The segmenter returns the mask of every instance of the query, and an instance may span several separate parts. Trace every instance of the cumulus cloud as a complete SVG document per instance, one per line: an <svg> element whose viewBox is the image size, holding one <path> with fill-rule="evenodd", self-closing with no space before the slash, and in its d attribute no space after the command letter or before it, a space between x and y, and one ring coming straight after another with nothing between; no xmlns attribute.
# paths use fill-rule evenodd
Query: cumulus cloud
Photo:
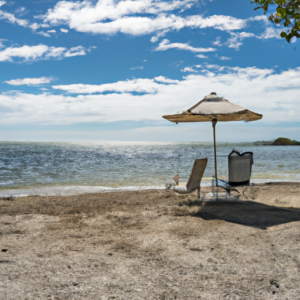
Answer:
<svg viewBox="0 0 300 300"><path fill-rule="evenodd" d="M26 14L26 8L24 7L19 7L19 8L15 10L15 14L16 13L20 15L22 15Z"/></svg>
<svg viewBox="0 0 300 300"><path fill-rule="evenodd" d="M8 62L19 61L24 62L29 61L33 61L41 59L46 59L53 58L60 59L64 57L68 57L82 55L86 55L86 49L82 46L74 47L69 49L62 47L50 47L46 45L40 44L35 46L31 46L25 45L21 47L8 47L0 52L0 61L10 61Z"/></svg>
<svg viewBox="0 0 300 300"><path fill-rule="evenodd" d="M199 54L195 56L202 59L206 59L209 57L207 56L202 54Z"/></svg>
<svg viewBox="0 0 300 300"><path fill-rule="evenodd" d="M5 39L0 39L0 49L5 47L3 44L3 42L8 41Z"/></svg>
<svg viewBox="0 0 300 300"><path fill-rule="evenodd" d="M46 23L39 24L35 22L34 23L30 23L28 20L17 18L14 14L6 12L2 10L0 10L0 20L6 20L10 23L14 24L18 24L20 26L27 28L31 28L34 32L38 29L41 28L46 28L50 27L49 24L44 24ZM18 13L20 15L25 14L26 12L24 7L22 7L18 9L17 8L16 13ZM42 35L46 37L50 37L51 36L47 33L43 31L40 31L35 33ZM4 1L0 1L0 7L7 3Z"/></svg>
<svg viewBox="0 0 300 300"><path fill-rule="evenodd" d="M252 33L244 32L240 32L234 33L236 32L230 32L231 38L230 37L226 43L227 44L229 48L233 48L237 50L239 50L239 48L243 43L241 41L246 38L253 37L255 37L256 36Z"/></svg>
<svg viewBox="0 0 300 300"><path fill-rule="evenodd" d="M131 92L146 93L156 93L160 88L162 84L175 84L179 82L175 80L169 79L162 76L158 76L153 79L135 79L131 80L119 81L114 83L98 85L81 84L61 85L52 86L51 88L65 91L69 93L82 94L89 94L109 92L118 93L127 93Z"/></svg>
<svg viewBox="0 0 300 300"><path fill-rule="evenodd" d="M139 70L144 69L144 66L139 66L130 68L132 70Z"/></svg>
<svg viewBox="0 0 300 300"><path fill-rule="evenodd" d="M149 40L153 43L158 41L160 37L165 36L165 35L169 30L167 29L165 30L163 30L157 33L156 34L155 36L151 37L151 40Z"/></svg>
<svg viewBox="0 0 300 300"><path fill-rule="evenodd" d="M225 66L221 66L214 64L206 64L205 67L209 69L217 69L219 71L223 71L226 67ZM233 68L229 68L227 67L228 69L232 69Z"/></svg>
<svg viewBox="0 0 300 300"><path fill-rule="evenodd" d="M46 83L50 83L53 79L52 77L42 77L38 78L30 78L16 79L7 81L3 81L6 83L12 85L37 85Z"/></svg>
<svg viewBox="0 0 300 300"><path fill-rule="evenodd" d="M154 78L156 80L154 81L165 83L171 84L175 84L180 82L179 80L175 80L167 78L163 76L158 76Z"/></svg>
<svg viewBox="0 0 300 300"><path fill-rule="evenodd" d="M40 32L36 32L36 34L39 34L46 37L51 37L51 35L50 34L43 31L38 31Z"/></svg>
<svg viewBox="0 0 300 300"><path fill-rule="evenodd" d="M266 39L275 38L279 39L281 38L280 35L281 31L282 33L282 29L278 29L271 27L267 27L265 31L260 35L256 36L257 38L262 39Z"/></svg>
<svg viewBox="0 0 300 300"><path fill-rule="evenodd" d="M36 23L33 23L27 26L30 28L34 31L40 28L47 28L51 27L47 24L39 24L35 22Z"/></svg>
<svg viewBox="0 0 300 300"><path fill-rule="evenodd" d="M170 43L170 41L166 39L164 39L155 49L155 51L164 51L170 49L174 49L185 50L193 52L212 52L216 50L215 48L196 48L184 43Z"/></svg>
<svg viewBox="0 0 300 300"><path fill-rule="evenodd" d="M231 60L231 58L230 57L222 56L221 55L220 60L226 61L224 60Z"/></svg>
<svg viewBox="0 0 300 300"><path fill-rule="evenodd" d="M189 72L195 73L199 72L191 67L185 67L185 68L180 71L183 72Z"/></svg>
<svg viewBox="0 0 300 300"><path fill-rule="evenodd" d="M68 33L69 30L64 28L61 28L60 31L64 33Z"/></svg>
<svg viewBox="0 0 300 300"><path fill-rule="evenodd" d="M189 74L179 81L172 84L160 84L154 79L137 79L131 82L109 83L106 87L100 84L101 90L113 91L110 93L70 95L45 93L38 94L20 93L0 93L0 104L8 109L0 111L0 124L18 124L24 122L29 122L53 124L57 123L64 124L69 124L81 122L107 122L127 120L161 120L162 115L175 113L180 110L186 110L212 91L216 92L232 102L264 115L262 122L273 121L299 122L298 112L300 108L299 98L300 88L300 68L291 69L276 74L272 69L246 68L235 67L227 70L230 72L219 72L215 69L208 75L204 73ZM130 93L130 89L134 91L149 91L149 93L136 94ZM75 91L82 92L76 87Z"/></svg>
<svg viewBox="0 0 300 300"><path fill-rule="evenodd" d="M221 37L217 37L215 41L214 41L211 43L215 46L222 46L221 39Z"/></svg>
<svg viewBox="0 0 300 300"><path fill-rule="evenodd" d="M1 19L5 19L9 22L13 24L15 23L23 27L27 27L29 23L27 20L16 18L13 14L5 12L1 10L0 11L0 21ZM5 1L0 1L0 7L5 4Z"/></svg>
<svg viewBox="0 0 300 300"><path fill-rule="evenodd" d="M86 49L82 46L78 46L76 47L71 48L65 53L65 57L69 57L78 56L86 55Z"/></svg>
<svg viewBox="0 0 300 300"><path fill-rule="evenodd" d="M183 0L165 1L147 0L149 1L139 0L134 1L128 0L118 1L108 0L90 1L86 0L81 2L77 1L59 1L54 8L48 10L46 14L39 17L46 23L55 26L62 25L66 25L70 28L80 32L87 32L97 34L115 34L119 32L136 36L160 32L150 40L153 42L157 41L159 36L170 30L178 30L185 27L194 28L213 28L221 30L232 30L241 29L246 26L247 21L229 16L219 15L214 15L206 18L200 15L195 15L182 17L178 15L172 14L172 11L179 9L184 10L192 6L197 1L191 0Z"/></svg>
<svg viewBox="0 0 300 300"><path fill-rule="evenodd" d="M280 34L282 31L282 29L278 29L271 27L267 27L265 31L261 34L260 35L256 35L252 33L246 32L229 32L231 36L227 41L225 44L227 44L229 48L235 48L237 51L242 44L243 46L242 40L246 38L251 38L251 37L264 40L265 39L275 38L280 39Z"/></svg>

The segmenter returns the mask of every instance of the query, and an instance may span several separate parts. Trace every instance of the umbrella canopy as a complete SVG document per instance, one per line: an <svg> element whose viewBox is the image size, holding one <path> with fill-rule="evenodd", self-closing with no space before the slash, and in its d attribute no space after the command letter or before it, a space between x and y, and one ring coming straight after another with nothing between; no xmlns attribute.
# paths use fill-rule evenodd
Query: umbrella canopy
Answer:
<svg viewBox="0 0 300 300"><path fill-rule="evenodd" d="M162 117L174 123L187 122L212 122L213 127L214 141L215 174L217 180L217 171L216 148L215 127L217 122L219 121L223 122L228 121L253 121L261 119L263 116L260 114L255 113L245 108L232 103L222 97L219 97L216 93L212 92L212 93L204 97L204 99L199 102L186 111L179 114L167 115Z"/></svg>
<svg viewBox="0 0 300 300"><path fill-rule="evenodd" d="M204 97L204 99L199 102L186 111L179 114L167 115L162 117L174 123L185 122L206 122L211 121L215 119L218 121L253 121L261 119L262 115L253 112L245 108L232 103L222 97L219 97L216 93L212 93Z"/></svg>

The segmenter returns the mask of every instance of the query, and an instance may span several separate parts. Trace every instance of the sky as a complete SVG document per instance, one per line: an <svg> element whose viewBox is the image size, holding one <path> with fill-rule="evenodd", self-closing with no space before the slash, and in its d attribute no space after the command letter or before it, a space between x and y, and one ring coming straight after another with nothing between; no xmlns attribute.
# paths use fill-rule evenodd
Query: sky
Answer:
<svg viewBox="0 0 300 300"><path fill-rule="evenodd" d="M252 122L217 123L217 140L233 142L270 140L282 136L300 141L300 53L299 42L294 38L290 44L280 37L281 28L271 24L261 10L254 11L255 6L248 0L176 0L172 1L148 0L123 1L101 0L69 1L45 0L20 0L16 1L0 0L0 141L47 141L70 142L121 141L212 141L212 127L210 123L173 124L161 116L185 111L213 91L234 103L263 115L263 120Z"/></svg>

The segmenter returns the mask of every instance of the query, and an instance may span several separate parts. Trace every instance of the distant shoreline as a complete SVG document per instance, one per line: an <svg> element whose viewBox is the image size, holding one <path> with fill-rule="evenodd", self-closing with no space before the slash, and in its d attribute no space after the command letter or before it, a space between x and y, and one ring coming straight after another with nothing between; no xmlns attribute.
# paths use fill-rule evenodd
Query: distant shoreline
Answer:
<svg viewBox="0 0 300 300"><path fill-rule="evenodd" d="M255 145L272 146L300 146L300 142L295 140L291 140L287 138L280 137L273 141L257 141L252 143Z"/></svg>

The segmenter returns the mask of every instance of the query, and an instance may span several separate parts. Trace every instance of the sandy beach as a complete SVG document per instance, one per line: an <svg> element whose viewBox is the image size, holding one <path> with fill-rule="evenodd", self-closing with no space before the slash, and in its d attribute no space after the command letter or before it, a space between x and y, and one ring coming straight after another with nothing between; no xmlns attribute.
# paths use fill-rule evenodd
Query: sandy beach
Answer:
<svg viewBox="0 0 300 300"><path fill-rule="evenodd" d="M300 183L277 183L239 189L242 194L234 201L223 200L193 205L194 195L180 195L168 190L154 190L47 197L37 196L0 199L0 299L191 299L300 299L300 255L299 251L300 233ZM202 194L212 191L208 187L202 189Z"/></svg>

